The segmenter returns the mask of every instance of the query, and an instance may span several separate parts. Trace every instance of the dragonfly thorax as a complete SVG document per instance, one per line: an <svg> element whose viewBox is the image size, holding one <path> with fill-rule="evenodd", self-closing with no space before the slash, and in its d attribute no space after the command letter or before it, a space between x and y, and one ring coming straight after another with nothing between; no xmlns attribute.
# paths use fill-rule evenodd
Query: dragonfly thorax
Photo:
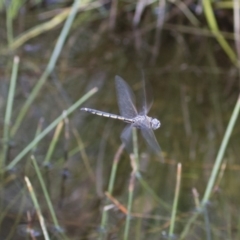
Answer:
<svg viewBox="0 0 240 240"><path fill-rule="evenodd" d="M157 129L161 126L159 125L161 125L159 120L155 118L151 118L151 121L150 121L152 129L156 130Z"/></svg>
<svg viewBox="0 0 240 240"><path fill-rule="evenodd" d="M140 115L136 116L136 117L132 119L133 126L140 129L144 127L145 128L149 128L155 130L159 128L160 126L160 121L158 119L150 117L146 115ZM131 119L125 119L127 120L131 121Z"/></svg>

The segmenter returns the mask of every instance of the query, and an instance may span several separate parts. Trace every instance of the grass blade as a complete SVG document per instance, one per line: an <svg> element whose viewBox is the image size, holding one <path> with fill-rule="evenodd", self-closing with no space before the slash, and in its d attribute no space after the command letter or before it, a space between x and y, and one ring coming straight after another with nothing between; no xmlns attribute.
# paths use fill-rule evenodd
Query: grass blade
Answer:
<svg viewBox="0 0 240 240"><path fill-rule="evenodd" d="M24 178L29 192L31 197L37 214L39 221L41 227L43 232L44 238L46 240L50 240L47 230L46 226L45 221L42 215L38 201L31 183L28 177L25 176Z"/></svg>
<svg viewBox="0 0 240 240"><path fill-rule="evenodd" d="M8 97L6 110L4 122L3 144L3 153L2 153L0 166L3 167L4 167L6 159L7 152L10 138L9 140L9 135L10 124L12 112L13 103L15 92L17 75L18 71L19 61L19 57L17 56L15 56L13 66L10 84L9 92Z"/></svg>
<svg viewBox="0 0 240 240"><path fill-rule="evenodd" d="M179 163L178 162L177 169L177 178L175 190L175 194L173 206L172 210L171 221L169 231L169 236L170 238L173 237L174 232L174 228L176 216L177 208L179 197L180 189L181 179L182 165Z"/></svg>
<svg viewBox="0 0 240 240"><path fill-rule="evenodd" d="M209 200L214 184L221 165L225 151L231 135L240 110L240 94L239 96L233 112L230 120L225 133L219 150L217 156L213 169L211 173L210 179L209 179L207 187L202 200L201 205L204 206Z"/></svg>
<svg viewBox="0 0 240 240"><path fill-rule="evenodd" d="M216 159L212 172L205 191L201 204L199 211L194 214L189 220L184 229L179 239L185 239L187 234L190 229L191 226L197 218L204 208L206 204L209 200L218 172L222 162L225 151L231 135L234 126L240 110L240 95L239 95L231 117L225 133L218 153Z"/></svg>
<svg viewBox="0 0 240 240"><path fill-rule="evenodd" d="M74 111L84 102L95 93L96 93L98 89L96 88L94 88L91 90L80 99L74 104L69 108L60 116L53 122L43 131L28 145L20 152L6 168L8 170L12 169L29 151L31 151L32 147L33 149L37 143L41 140L53 129L57 126L59 122L63 120L65 117L69 115Z"/></svg>
<svg viewBox="0 0 240 240"><path fill-rule="evenodd" d="M54 151L56 145L59 139L60 134L62 130L63 125L63 121L60 121L57 126L51 142L45 158L43 163L46 167L49 163L51 158Z"/></svg>
<svg viewBox="0 0 240 240"><path fill-rule="evenodd" d="M69 15L66 21L58 39L50 59L46 69L33 89L27 100L21 110L12 129L11 134L11 136L15 135L16 132L19 128L23 119L32 103L35 99L42 87L53 70L59 57L65 41L67 37L70 30L70 28L77 13L79 4L80 4L81 0L75 0L72 7Z"/></svg>
<svg viewBox="0 0 240 240"><path fill-rule="evenodd" d="M213 32L217 40L222 48L228 56L233 63L237 65L237 58L235 53L229 45L219 30L212 6L211 1L209 0L203 0L203 5L204 11L209 27Z"/></svg>
<svg viewBox="0 0 240 240"><path fill-rule="evenodd" d="M62 231L62 229L59 224L54 210L53 205L50 198L45 184L43 178L39 169L38 165L34 156L31 157L33 164L34 168L37 174L37 176L39 180L45 198L53 221L55 229L59 232L61 233ZM67 239L66 238L63 234L63 239Z"/></svg>
<svg viewBox="0 0 240 240"><path fill-rule="evenodd" d="M120 158L121 155L124 149L124 144L121 144L114 157L113 163L111 171L110 178L108 186L108 194L111 195L112 195L117 171L118 165ZM108 217L108 212L105 204L102 215L101 224L100 229L101 227L101 233L99 239L104 239L105 233L106 233L106 229ZM109 203L108 201L107 204Z"/></svg>
<svg viewBox="0 0 240 240"><path fill-rule="evenodd" d="M133 154L130 154L130 155L132 170L129 184L128 195L127 213L125 227L123 240L127 240L129 236L130 222L132 216L131 215L133 200L134 191L135 185L136 175L138 166L135 157L137 157Z"/></svg>

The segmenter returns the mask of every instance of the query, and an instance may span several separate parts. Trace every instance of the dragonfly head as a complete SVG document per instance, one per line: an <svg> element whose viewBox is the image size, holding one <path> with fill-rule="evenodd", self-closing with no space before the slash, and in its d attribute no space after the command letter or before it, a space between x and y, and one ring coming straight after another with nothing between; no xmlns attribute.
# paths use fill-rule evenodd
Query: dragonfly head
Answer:
<svg viewBox="0 0 240 240"><path fill-rule="evenodd" d="M159 120L155 118L152 118L151 121L151 126L153 130L155 130L159 128L161 124Z"/></svg>

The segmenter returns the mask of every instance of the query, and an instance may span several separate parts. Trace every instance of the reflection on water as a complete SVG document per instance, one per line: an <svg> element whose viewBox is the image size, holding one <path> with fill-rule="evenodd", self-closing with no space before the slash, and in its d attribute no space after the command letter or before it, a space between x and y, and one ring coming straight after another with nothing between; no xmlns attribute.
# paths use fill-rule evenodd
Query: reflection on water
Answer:
<svg viewBox="0 0 240 240"><path fill-rule="evenodd" d="M161 127L155 134L166 159L165 164L161 163L156 155L150 155L139 137L139 152L141 156L147 156L147 163L141 159L141 173L156 194L170 206L173 200L176 177L176 163L181 162L183 166L183 173L179 211L191 212L195 207L191 189L196 188L201 198L203 194L221 141L238 95L237 72L222 60L225 56L220 56L216 63L215 47L205 38L181 35L179 33L163 31L159 53L153 65L150 60L153 56L151 45L152 34L148 32L141 35L141 46L135 52L134 36L123 28L106 35L103 22L102 30L97 35L93 30L81 29L71 36L54 72L31 108L14 140L16 145L10 152L10 160L33 139L40 116L45 118L44 127L48 126L65 109L73 103L94 86L98 86L99 92L84 104L84 106L118 114L118 110L114 85L114 75L120 75L129 82L136 94L139 89L138 83L143 69L146 79L152 84L154 103L149 114L161 120ZM79 110L70 117L70 138L67 148L69 155L63 160L64 151L66 151L65 136L61 137L51 160L52 167L47 171L43 170L46 183L57 215L61 224L71 236L95 236L97 228L100 224L104 193L108 187L113 158L121 143L120 136L124 123L83 114ZM41 50L33 51L30 56L27 51L21 50L21 66L14 106L13 119L15 119L30 90L45 67L52 47L49 43L55 41L55 34L49 33L47 39L40 39ZM216 213L216 204L220 204L214 201L220 194L220 202L229 199L234 203L231 208L235 208L239 198L239 167L237 161L239 154L239 126L235 127L225 158L229 165L213 196L213 205L209 206L212 217L221 218L221 212ZM120 159L113 195L126 207L127 201L127 191L131 169L128 153L124 152ZM142 208L149 214L170 217L169 211L154 201L137 185L135 193L134 211L139 212ZM122 227L125 215L110 211L108 228L116 232ZM52 136L48 135L39 145L35 155L40 164L45 157ZM1 117L3 122L7 93L6 80L9 76L1 78L0 89ZM24 170L24 164L29 161L25 158L18 166L19 175L30 175L36 182L36 192L41 196L41 189L31 168ZM15 193L8 195L13 188L9 185L1 198L1 206L5 208L5 203L11 199L17 199ZM156 227L166 221L144 219L142 223L144 228L152 230L152 225ZM52 222L42 196L42 208L48 222ZM78 150L79 144L73 131L77 131L84 147L84 152ZM62 182L61 170L66 167L71 175L66 176L66 181ZM24 208L31 209L33 205L24 203ZM133 219L132 225L137 226L139 220ZM12 205L11 209L16 213L17 205ZM5 63L0 69L4 72ZM76 154L70 152L77 148ZM154 230L159 234L162 229ZM179 229L184 224L180 222ZM90 172L94 175L92 179Z"/></svg>

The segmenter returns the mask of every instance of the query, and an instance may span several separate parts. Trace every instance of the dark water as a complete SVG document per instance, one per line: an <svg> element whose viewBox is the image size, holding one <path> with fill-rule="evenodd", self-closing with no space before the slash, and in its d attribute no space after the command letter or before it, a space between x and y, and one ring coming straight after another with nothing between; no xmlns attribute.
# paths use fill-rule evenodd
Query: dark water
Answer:
<svg viewBox="0 0 240 240"><path fill-rule="evenodd" d="M55 69L32 105L13 141L14 145L10 153L10 160L33 139L39 119L44 118L44 127L48 126L53 120L91 88L98 86L100 90L82 106L118 114L118 109L113 76L119 75L127 81L135 93L139 93L142 69L147 81L151 84L154 102L149 115L158 118L161 122L161 126L155 133L165 158L164 164L155 156L149 153L139 133L139 153L143 158L140 165L142 175L157 195L171 207L173 201L176 178L176 164L182 162L182 183L178 209L180 215L187 214L177 222L176 233L180 233L195 206L191 189L196 188L202 198L221 142L239 93L239 83L237 70L231 64L214 39L191 35L182 34L176 31L162 30L159 51L154 51L154 30L144 32L138 39L126 20L121 20L114 31L105 31L108 20L102 20L100 25L94 22L72 30ZM61 226L66 229L66 234L73 240L75 236L96 239L101 219L101 213L104 202L104 192L107 188L114 156L121 143L120 136L124 123L76 111L70 118L70 138L68 143L69 157L66 164L63 159L66 141L62 133L51 160L51 169L42 171ZM239 150L239 127L237 123L225 156L227 165L218 187L214 193L209 208L212 226L217 229L218 235L222 226L231 218L238 219L234 212L239 209L239 166L238 162ZM28 42L14 53L20 55L20 64L13 115L14 120L23 104L45 68L59 33L59 29L48 32ZM1 188L2 208L6 208L8 202L16 199L21 189L25 188L23 196L27 194L22 176L27 175L35 185L41 207L50 229L52 222L35 173L27 157L17 165L14 173L15 179L10 183L3 181ZM157 203L136 183L133 206L133 212L170 218L170 211ZM113 194L125 207L127 204L127 193L131 168L128 155L125 151L121 157ZM11 239L20 239L18 228L26 221L27 209L33 209L30 197L23 200L21 211L13 204L2 220L2 226L14 226ZM0 98L1 122L3 122L12 57L4 56L1 61ZM145 238L158 239L164 229L165 220L144 219L141 222ZM114 238L124 227L124 215L116 211L111 211L108 229ZM44 159L52 137L53 133L39 143L35 156L39 163ZM87 170L83 155L78 152L72 156L70 151L78 146L74 131L78 133L85 147L85 151L91 170ZM204 236L204 224L201 223L195 234L199 231L199 236ZM65 181L61 173L63 169L68 169ZM134 218L132 225L136 227L139 220ZM226 239L227 229L224 233L220 239ZM5 231L1 228L2 236L7 236ZM35 215L34 227L38 225ZM94 177L92 181L90 171ZM19 216L19 211L24 213Z"/></svg>

